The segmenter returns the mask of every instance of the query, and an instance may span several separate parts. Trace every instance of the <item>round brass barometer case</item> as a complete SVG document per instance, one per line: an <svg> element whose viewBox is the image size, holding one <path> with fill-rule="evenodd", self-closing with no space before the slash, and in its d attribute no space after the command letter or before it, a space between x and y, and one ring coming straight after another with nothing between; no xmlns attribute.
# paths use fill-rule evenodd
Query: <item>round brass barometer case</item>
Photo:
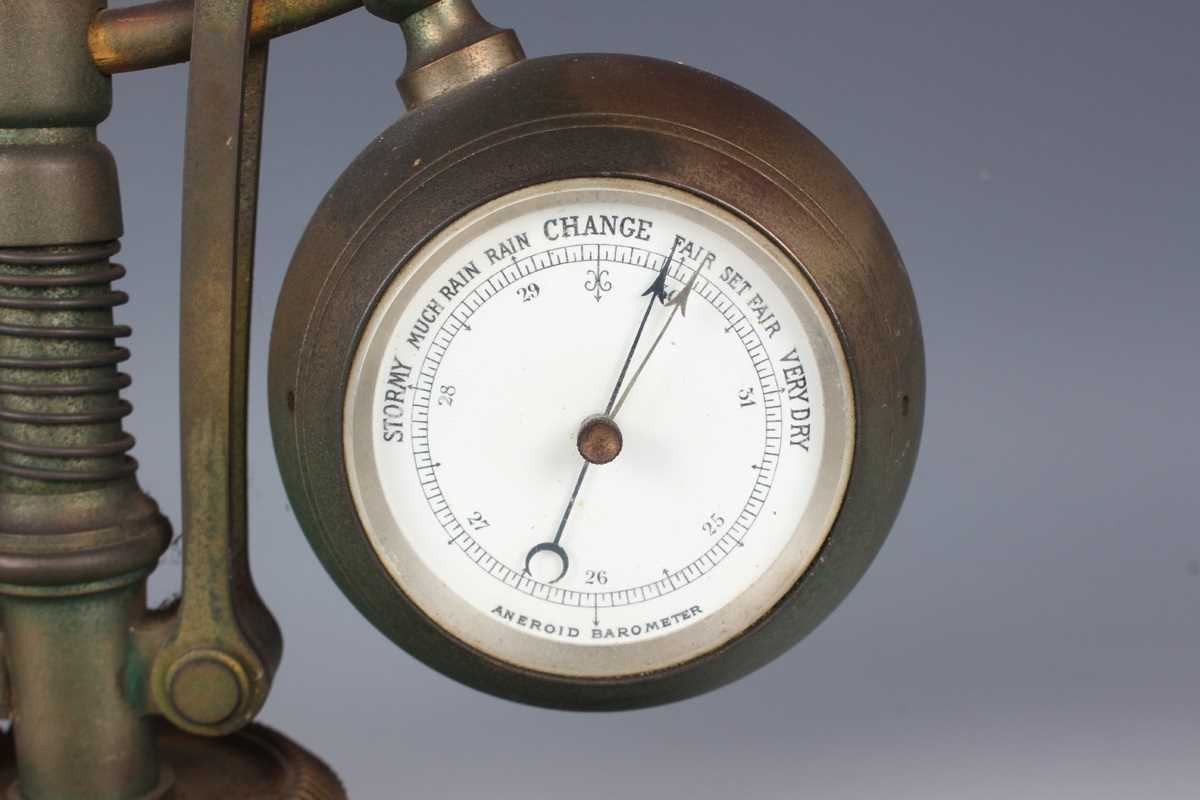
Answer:
<svg viewBox="0 0 1200 800"><path fill-rule="evenodd" d="M297 250L275 318L270 379L273 431L289 495L315 550L344 591L375 625L421 660L474 687L525 702L567 708L626 708L670 701L713 688L770 660L809 632L855 584L886 536L912 472L923 408L923 358L915 305L895 247L873 207L844 167L806 130L763 100L720 79L671 63L625 56L566 56L521 62L420 106L369 146L326 197Z"/></svg>

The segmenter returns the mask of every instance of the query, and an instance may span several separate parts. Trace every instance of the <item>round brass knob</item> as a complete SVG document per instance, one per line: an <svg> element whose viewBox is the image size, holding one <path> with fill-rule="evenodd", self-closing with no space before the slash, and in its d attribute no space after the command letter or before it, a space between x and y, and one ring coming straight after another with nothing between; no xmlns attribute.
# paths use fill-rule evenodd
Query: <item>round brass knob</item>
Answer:
<svg viewBox="0 0 1200 800"><path fill-rule="evenodd" d="M250 693L250 681L242 665L229 655L217 651L208 650L189 653L178 660L172 667L167 677L169 698L176 712L190 723L200 726L218 726L228 721L240 711Z"/></svg>

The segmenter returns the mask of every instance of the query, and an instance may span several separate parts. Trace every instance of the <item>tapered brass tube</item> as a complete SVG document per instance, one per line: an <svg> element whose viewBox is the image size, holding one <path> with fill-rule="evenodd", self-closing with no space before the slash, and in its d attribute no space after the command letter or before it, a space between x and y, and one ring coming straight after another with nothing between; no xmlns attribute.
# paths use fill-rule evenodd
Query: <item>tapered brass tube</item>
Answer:
<svg viewBox="0 0 1200 800"><path fill-rule="evenodd" d="M95 65L105 74L133 71L186 61L190 54L193 13L193 0L161 0L136 6L102 10L94 18L88 32L88 43ZM255 0L252 7L250 27L251 42L258 43L287 34L350 11L362 5L362 0Z"/></svg>
<svg viewBox="0 0 1200 800"><path fill-rule="evenodd" d="M130 634L131 614L141 602L139 581L110 589L70 596L54 595L6 596L2 604L13 686L19 718L14 728L20 777L20 795L10 790L8 797L39 798L144 798L171 780L169 772L161 771L154 756L154 729L129 699L127 685L139 672L131 660Z"/></svg>

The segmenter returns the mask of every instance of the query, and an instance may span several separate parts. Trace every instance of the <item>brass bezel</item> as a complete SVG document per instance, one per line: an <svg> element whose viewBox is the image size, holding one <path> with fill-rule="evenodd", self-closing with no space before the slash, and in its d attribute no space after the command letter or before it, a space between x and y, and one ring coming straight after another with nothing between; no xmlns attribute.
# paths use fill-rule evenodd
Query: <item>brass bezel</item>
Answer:
<svg viewBox="0 0 1200 800"><path fill-rule="evenodd" d="M923 414L924 366L919 325L910 286L892 240L874 208L847 170L805 129L763 100L723 80L674 64L636 56L559 56L522 62L424 105L384 133L349 168L319 208L297 250L276 314L270 370L272 428L286 487L312 547L349 598L375 625L417 658L466 684L510 699L559 708L608 709L636 707L682 699L735 679L779 655L819 623L859 579L886 537L912 473ZM660 183L710 199L757 228L802 268L838 332L854 394L855 440L851 474L840 513L817 558L777 607L740 636L701 658L662 671L616 679L566 678L517 668L464 645L427 618L405 595L379 561L357 518L343 462L341 409L351 363L368 318L398 270L425 242L469 211L504 195L533 185L577 177L624 177Z"/></svg>

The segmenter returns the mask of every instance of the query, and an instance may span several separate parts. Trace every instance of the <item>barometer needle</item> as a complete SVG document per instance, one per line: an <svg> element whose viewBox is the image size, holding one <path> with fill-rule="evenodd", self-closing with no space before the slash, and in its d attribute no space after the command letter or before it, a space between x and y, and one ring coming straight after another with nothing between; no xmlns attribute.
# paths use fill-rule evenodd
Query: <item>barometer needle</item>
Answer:
<svg viewBox="0 0 1200 800"><path fill-rule="evenodd" d="M680 237L676 236L670 251L654 281L641 296L651 296L643 316L608 403L604 412L605 416L611 416L619 393L640 341L654 306L655 299L667 304L666 281L675 250L681 241Z"/></svg>
<svg viewBox="0 0 1200 800"><path fill-rule="evenodd" d="M534 557L543 552L553 553L560 561L560 571L558 576L547 582L552 584L558 582L567 573L569 564L569 556L559 543L564 531L590 464L586 459L578 476L553 540L549 542L543 542L536 545L528 552L525 564L525 573L530 574L530 565Z"/></svg>
<svg viewBox="0 0 1200 800"><path fill-rule="evenodd" d="M611 418L619 394L656 301L667 305L666 282L675 251L682 239L676 235L669 253L655 279L642 295L650 298L603 415ZM525 573L530 574L530 566L534 557L541 553L551 553L559 559L560 569L559 575L548 583L554 584L568 572L569 559L565 549L559 544L568 522L583 482L592 462L585 459L576 481L553 540L537 544L528 551L525 563ZM672 317L686 301L686 295L691 286L690 282L682 293L669 302L676 307L672 311ZM641 366L645 365L644 359Z"/></svg>
<svg viewBox="0 0 1200 800"><path fill-rule="evenodd" d="M670 314L618 400L611 408L608 416L615 418L628 397L631 390L659 344L677 313L686 316L686 304L695 283L700 273L700 267L697 266L690 279L683 289L665 304L673 307Z"/></svg>

